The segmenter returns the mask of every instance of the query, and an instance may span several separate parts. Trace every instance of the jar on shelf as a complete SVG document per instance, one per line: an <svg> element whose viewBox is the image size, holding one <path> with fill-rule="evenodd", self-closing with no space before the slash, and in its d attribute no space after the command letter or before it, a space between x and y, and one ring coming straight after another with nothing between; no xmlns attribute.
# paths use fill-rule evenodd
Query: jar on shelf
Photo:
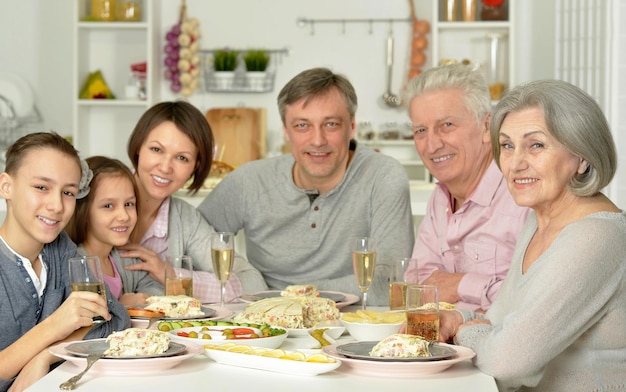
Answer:
<svg viewBox="0 0 626 392"><path fill-rule="evenodd" d="M443 12L443 21L449 22L458 20L459 8L459 0L441 0L442 4Z"/></svg>
<svg viewBox="0 0 626 392"><path fill-rule="evenodd" d="M117 20L122 21L135 22L140 20L140 5L139 1L120 1L117 6Z"/></svg>
<svg viewBox="0 0 626 392"><path fill-rule="evenodd" d="M496 33L488 33L486 38L490 41L489 50L489 69L487 69L487 80L490 92L491 100L496 101L500 99L506 87L506 78L504 53L501 47L502 41L506 38L506 34Z"/></svg>
<svg viewBox="0 0 626 392"><path fill-rule="evenodd" d="M116 12L117 0L91 0L91 15L95 20L102 21L114 21L116 18Z"/></svg>
<svg viewBox="0 0 626 392"><path fill-rule="evenodd" d="M477 4L478 0L462 0L461 7L461 19L466 22L471 22L476 21L477 8Z"/></svg>
<svg viewBox="0 0 626 392"><path fill-rule="evenodd" d="M507 20L506 0L481 0L482 4L481 13L481 20L486 21L498 21Z"/></svg>

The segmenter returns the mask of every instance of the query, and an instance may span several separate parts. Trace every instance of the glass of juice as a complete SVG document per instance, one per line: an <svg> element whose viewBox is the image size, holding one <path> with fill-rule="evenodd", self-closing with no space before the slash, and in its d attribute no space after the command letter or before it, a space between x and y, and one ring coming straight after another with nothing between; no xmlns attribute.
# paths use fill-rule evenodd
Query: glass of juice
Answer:
<svg viewBox="0 0 626 392"><path fill-rule="evenodd" d="M178 256L169 256L167 259L169 265L166 269L165 274L165 295L185 295L193 298L193 280L192 276L193 272L193 264L191 256L183 255Z"/></svg>
<svg viewBox="0 0 626 392"><path fill-rule="evenodd" d="M438 287L430 285L410 285L407 287L406 300L406 307L407 325L406 330L407 334L417 335L428 341L438 341L439 337L439 318Z"/></svg>

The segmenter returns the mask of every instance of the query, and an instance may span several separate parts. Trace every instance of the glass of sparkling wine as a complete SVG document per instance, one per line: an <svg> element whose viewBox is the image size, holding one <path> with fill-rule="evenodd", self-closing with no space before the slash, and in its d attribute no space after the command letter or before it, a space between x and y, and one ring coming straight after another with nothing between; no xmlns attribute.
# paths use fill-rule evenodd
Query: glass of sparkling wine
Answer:
<svg viewBox="0 0 626 392"><path fill-rule="evenodd" d="M438 341L439 335L439 320L438 287L430 285L409 285L407 288L406 301L406 312L407 322L406 333L408 334L421 336L424 340L433 341Z"/></svg>
<svg viewBox="0 0 626 392"><path fill-rule="evenodd" d="M377 250L376 240L374 238L366 237L361 237L354 240L352 255L353 267L354 272L357 283L361 292L361 297L362 309L366 311L367 293L373 279L376 264Z"/></svg>
<svg viewBox="0 0 626 392"><path fill-rule="evenodd" d="M220 298L220 306L224 307L225 300L226 284L232 272L234 257L234 233L228 232L214 232L211 237L211 254L214 272L216 277L220 283L221 287Z"/></svg>
<svg viewBox="0 0 626 392"><path fill-rule="evenodd" d="M87 291L94 292L102 296L106 303L106 292L105 285L100 263L98 256L80 256L80 257L69 258L69 268L70 286L72 291ZM102 316L101 316L93 316L93 324L106 322Z"/></svg>
<svg viewBox="0 0 626 392"><path fill-rule="evenodd" d="M193 261L191 256L183 255L178 256L168 256L167 259L169 265L166 269L165 274L165 295L183 295L193 297Z"/></svg>

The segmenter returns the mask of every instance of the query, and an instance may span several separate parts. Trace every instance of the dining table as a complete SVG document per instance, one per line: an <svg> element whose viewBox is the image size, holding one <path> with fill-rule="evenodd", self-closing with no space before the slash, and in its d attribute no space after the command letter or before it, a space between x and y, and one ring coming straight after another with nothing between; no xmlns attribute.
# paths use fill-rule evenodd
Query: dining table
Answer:
<svg viewBox="0 0 626 392"><path fill-rule="evenodd" d="M203 351L169 369L135 375L126 373L120 375L113 372L88 371L77 384L77 390L98 392L137 391L192 391L196 390L229 391L295 391L299 392L314 391L348 391L352 389L356 392L369 392L402 391L406 390L443 392L467 390L484 392L498 391L494 378L481 372L469 359L459 362L440 372L432 374L394 374L393 367L388 371L370 374L358 372L344 364L332 371L316 375L298 375L222 364L209 359ZM66 360L26 390L33 392L46 392L58 390L60 384L84 369ZM280 347L286 351L309 348L314 340L311 336L287 337ZM233 303L225 306L234 314L244 309L246 303ZM356 341L346 332L336 339L337 344ZM341 312L349 312L359 310L361 305L344 307ZM368 309L379 311L389 310L389 307L368 307Z"/></svg>

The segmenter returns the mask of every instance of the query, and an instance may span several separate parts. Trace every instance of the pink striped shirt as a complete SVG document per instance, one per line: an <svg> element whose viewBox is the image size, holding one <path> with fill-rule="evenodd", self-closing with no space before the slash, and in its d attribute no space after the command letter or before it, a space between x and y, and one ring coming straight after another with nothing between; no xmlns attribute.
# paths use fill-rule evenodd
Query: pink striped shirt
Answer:
<svg viewBox="0 0 626 392"><path fill-rule="evenodd" d="M411 264L404 277L409 282L423 282L437 269L451 273L465 273L458 287L458 293L462 300L456 304L462 309L488 309L495 298L509 267L518 236L530 210L515 204L508 190L506 182L496 163L492 162L475 191L456 212L452 212L451 204L452 196L443 184L437 184L429 201L426 214L419 228L412 257L417 259L417 264Z"/></svg>

